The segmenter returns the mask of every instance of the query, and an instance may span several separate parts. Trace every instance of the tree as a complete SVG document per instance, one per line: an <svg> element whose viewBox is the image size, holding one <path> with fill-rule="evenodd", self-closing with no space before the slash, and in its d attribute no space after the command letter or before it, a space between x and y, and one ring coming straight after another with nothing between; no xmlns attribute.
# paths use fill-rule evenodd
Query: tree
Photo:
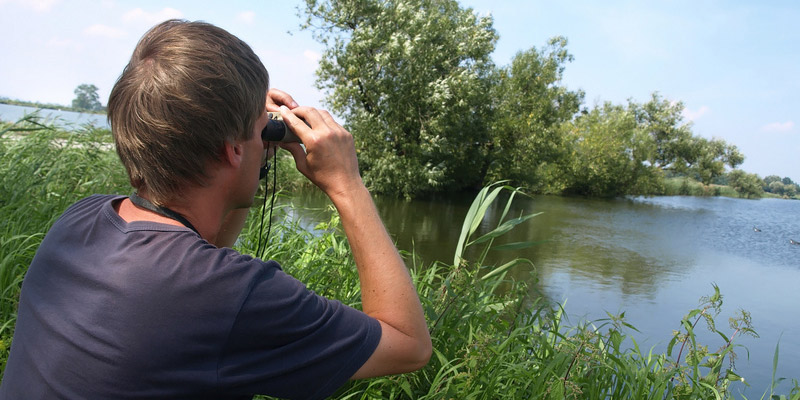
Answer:
<svg viewBox="0 0 800 400"><path fill-rule="evenodd" d="M728 181L730 186L738 193L740 197L751 198L759 198L763 195L762 184L762 180L755 174L750 174L738 169L735 169L728 173Z"/></svg>
<svg viewBox="0 0 800 400"><path fill-rule="evenodd" d="M634 113L639 126L649 134L653 141L655 148L649 161L656 168L684 175L691 174L697 176L706 186L716 179L724 174L726 165L734 169L744 161L744 157L735 145L731 145L720 139L707 139L693 135L691 123L683 122L684 106L682 102L673 102L662 98L656 91L647 103L639 105L629 99L629 107Z"/></svg>
<svg viewBox="0 0 800 400"><path fill-rule="evenodd" d="M784 185L784 195L790 198L791 198L795 197L798 193L799 189L797 184L791 183L793 184L788 185Z"/></svg>
<svg viewBox="0 0 800 400"><path fill-rule="evenodd" d="M637 122L651 137L655 146L650 162L656 168L686 174L688 167L697 156L690 123L683 122L683 114L684 106L682 102L672 102L663 98L655 91L648 102L640 105L631 100L628 101L628 106L634 114Z"/></svg>
<svg viewBox="0 0 800 400"><path fill-rule="evenodd" d="M532 48L516 55L509 66L498 71L496 84L490 96L496 103L494 119L486 161L486 183L508 178L514 183L542 190L544 186L552 186L554 178L545 169L549 167L563 164L564 153L562 124L571 120L578 111L584 96L583 91L570 91L560 84L566 64L574 58L566 51L567 39L562 37L554 37L541 49Z"/></svg>
<svg viewBox="0 0 800 400"><path fill-rule="evenodd" d="M99 100L98 88L92 84L81 84L73 91L76 97L72 102L72 107L83 110L96 111L102 110L102 106Z"/></svg>
<svg viewBox="0 0 800 400"><path fill-rule="evenodd" d="M332 111L342 116L355 139L362 175L366 184L375 191L409 197L432 191L454 190L482 184L480 174L486 152L490 103L485 97L490 88L490 75L494 68L490 57L497 39L490 17L479 18L469 9L462 9L455 0L373 0L353 1L331 0L305 0L307 19L303 27L314 30L315 37L326 46L317 74L317 86L326 91L326 102Z"/></svg>
<svg viewBox="0 0 800 400"><path fill-rule="evenodd" d="M689 171L695 174L704 185L708 186L717 177L724 173L727 165L733 170L744 161L744 157L735 145L728 144L723 139L713 139L709 140L701 137L693 137L692 142L692 146L696 158L688 159Z"/></svg>
<svg viewBox="0 0 800 400"><path fill-rule="evenodd" d="M785 189L785 185L780 181L774 181L769 184L769 186L770 192L774 194L780 195L784 195Z"/></svg>
<svg viewBox="0 0 800 400"><path fill-rule="evenodd" d="M771 192L770 188L770 184L773 182L780 182L781 180L780 176L774 175L768 175L770 176L766 176L763 180L763 184L762 186L764 191Z"/></svg>
<svg viewBox="0 0 800 400"><path fill-rule="evenodd" d="M658 169L649 162L655 147L652 136L638 124L634 110L607 102L601 106L596 106L589 112L578 117L574 123L570 125L568 135L571 160L565 193L608 197L633 193L649 193L659 181Z"/></svg>

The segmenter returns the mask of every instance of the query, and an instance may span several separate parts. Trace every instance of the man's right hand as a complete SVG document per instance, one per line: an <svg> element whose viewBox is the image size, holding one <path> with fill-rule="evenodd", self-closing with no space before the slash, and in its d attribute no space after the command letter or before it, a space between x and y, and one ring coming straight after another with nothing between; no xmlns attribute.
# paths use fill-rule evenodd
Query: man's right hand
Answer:
<svg viewBox="0 0 800 400"><path fill-rule="evenodd" d="M299 107L292 110L284 106L280 111L284 121L300 138L306 147L305 152L299 143L281 143L280 145L292 153L298 170L319 187L330 197L340 216L342 225L348 240L359 275L363 312L379 321L382 331L381 338L377 348L367 361L354 375L354 379L409 372L423 367L431 357L432 347L424 313L410 275L391 238L386 231L368 191L364 185L359 173L353 137L349 132L336 122L328 112L306 107Z"/></svg>
<svg viewBox="0 0 800 400"><path fill-rule="evenodd" d="M353 137L350 133L334 120L332 116L326 111L308 107L299 107L292 110L282 105L280 111L284 121L295 134L301 139L305 149L297 143L282 143L280 146L290 151L295 160L297 169L335 201L334 197L338 197L364 186L359 172Z"/></svg>

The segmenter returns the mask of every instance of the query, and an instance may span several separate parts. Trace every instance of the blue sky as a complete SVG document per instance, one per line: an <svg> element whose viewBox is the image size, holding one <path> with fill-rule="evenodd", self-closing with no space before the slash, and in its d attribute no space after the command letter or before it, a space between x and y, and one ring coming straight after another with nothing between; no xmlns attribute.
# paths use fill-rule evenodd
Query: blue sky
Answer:
<svg viewBox="0 0 800 400"><path fill-rule="evenodd" d="M718 137L738 146L747 158L741 168L763 176L775 174L800 181L800 77L800 24L800 3L793 1L583 1L506 1L462 0L462 4L481 15L491 14L500 39L493 57L497 65L507 65L518 51L543 46L551 36L567 36L574 61L565 68L564 85L586 91L586 105L607 101L623 103L630 98L643 103L656 91L671 101L681 101L686 105L685 118L693 123L693 132L704 137ZM24 100L69 104L74 96L73 91L81 82L98 85L103 104L140 36L151 26L167 18L202 20L221 26L251 44L270 72L273 86L291 92L302 105L321 106L322 94L314 88L314 71L322 49L308 31L300 31L296 8L300 1L170 1L0 0L0 96Z"/></svg>

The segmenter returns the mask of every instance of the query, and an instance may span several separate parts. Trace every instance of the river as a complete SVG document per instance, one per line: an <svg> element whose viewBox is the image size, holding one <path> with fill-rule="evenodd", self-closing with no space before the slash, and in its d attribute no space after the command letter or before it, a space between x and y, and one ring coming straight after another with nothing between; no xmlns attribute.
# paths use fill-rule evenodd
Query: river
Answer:
<svg viewBox="0 0 800 400"><path fill-rule="evenodd" d="M518 256L533 260L538 278L537 289L549 299L564 303L567 314L572 322L605 318L607 313L625 312L626 320L641 331L631 333L645 353L653 345L657 351L664 351L673 331L679 329L681 318L698 305L700 297L713 294L713 284L719 285L724 297L722 312L716 320L719 329L729 334L728 318L740 309L749 311L760 338L741 337L737 342L747 347L751 355L739 347L736 369L752 386L735 385L749 398L759 398L770 385L775 347L780 342L780 357L776 377L800 379L800 319L796 317L800 304L800 245L790 245L790 239L800 240L800 201L773 199L749 200L718 197L633 197L609 200L538 196L516 199L509 214L543 212L512 231L500 242L544 241L539 245L514 253L494 254L496 263ZM455 195L448 198L410 201L376 197L376 203L387 227L401 249L415 251L426 265L435 260L451 263L463 220L472 200L471 195ZM316 191L304 191L291 197L293 203L309 209L298 211L297 216L311 225L325 218L320 212L329 202ZM698 327L698 336L712 351L723 345L721 338ZM500 203L489 211L481 227L485 232L495 226L502 211ZM513 271L519 279L528 279L530 269ZM785 382L779 386L785 393L790 386Z"/></svg>
<svg viewBox="0 0 800 400"><path fill-rule="evenodd" d="M0 104L0 120L5 121L14 122L22 118L26 115L38 112L40 116L44 121L53 123L58 126L69 129L72 128L80 127L86 124L91 124L96 127L105 128L109 128L105 114L82 113L69 111L46 109L38 109L34 107L22 106L7 104Z"/></svg>

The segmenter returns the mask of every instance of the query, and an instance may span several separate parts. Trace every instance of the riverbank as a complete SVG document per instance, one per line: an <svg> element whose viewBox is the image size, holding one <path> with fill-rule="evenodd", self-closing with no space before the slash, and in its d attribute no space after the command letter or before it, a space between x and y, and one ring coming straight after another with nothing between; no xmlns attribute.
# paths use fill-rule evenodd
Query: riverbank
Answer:
<svg viewBox="0 0 800 400"><path fill-rule="evenodd" d="M719 308L714 289L706 291L708 299L684 310L685 317L674 321L678 335L661 338L670 344L670 351L652 351L634 346L643 339L633 327L639 324L618 314L590 321L571 321L563 311L566 305L548 301L536 291L536 271L525 281L511 275L512 267L525 267L529 261L511 256L499 262L489 261L485 254L495 252L506 228L516 229L546 216L527 219L501 204L492 208L485 202L511 198L511 191L492 187L478 194L483 203L471 207L464 220L451 222L465 233L454 240L457 262L421 260L412 252L406 252L433 337L436 350L429 365L417 373L352 382L335 397L439 399L473 397L480 398L580 398L593 399L688 398L739 398L744 386L727 362L733 350L744 358L745 350L739 347L742 329L717 328L722 336L733 340L720 341L720 335L704 336L701 315L738 319L742 328L749 326L744 316ZM86 134L69 135L66 144L58 130L25 125L26 135L14 141L0 137L0 284L3 296L0 318L0 363L4 363L14 326L16 301L24 273L48 227L70 203L91 193L125 193L130 190L117 156ZM282 261L286 270L308 284L311 289L357 307L359 303L358 279L335 213L310 231L290 219L276 219L264 255ZM236 248L244 253L253 254L258 246L260 211L254 210ZM499 210L495 224L482 228L484 217L482 210ZM780 392L800 399L800 387L781 387ZM295 173L290 163L279 163L281 174ZM760 385L756 390L772 395L772 387ZM791 357L783 357L779 363L792 362ZM515 241L514 247L526 245L523 240Z"/></svg>

